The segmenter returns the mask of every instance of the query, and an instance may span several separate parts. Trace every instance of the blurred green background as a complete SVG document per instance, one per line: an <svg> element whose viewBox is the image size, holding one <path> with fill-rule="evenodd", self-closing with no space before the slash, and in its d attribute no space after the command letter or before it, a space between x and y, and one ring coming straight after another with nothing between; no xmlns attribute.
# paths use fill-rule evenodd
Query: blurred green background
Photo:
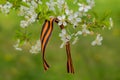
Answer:
<svg viewBox="0 0 120 80"><path fill-rule="evenodd" d="M37 54L31 54L27 51L21 51L23 52L16 51L13 47L14 42L15 30L19 27L20 21L21 20L14 12L9 14L9 16L5 16L2 14L0 14L0 80L120 80L120 0L95 0L96 2L95 10L98 14L102 14L107 10L111 10L112 17L114 22L114 28L111 30L106 30L102 31L102 34L104 38L103 43L103 45L101 46L92 47L90 44L91 40L95 39L94 38L88 37L81 37L81 38L77 44L73 46L71 46L72 54L73 61L75 70L75 74L68 74L66 70L66 53L64 48L62 49L59 48L61 42L58 36L59 32L60 32L56 26L54 29L53 35L51 39L47 48L46 53L47 60L51 67L48 71L44 72L42 64L41 55L41 53ZM39 36L33 36L33 40L39 38L41 28L42 24L36 23L32 25L31 25L33 30L33 26L34 28L33 33Z"/></svg>

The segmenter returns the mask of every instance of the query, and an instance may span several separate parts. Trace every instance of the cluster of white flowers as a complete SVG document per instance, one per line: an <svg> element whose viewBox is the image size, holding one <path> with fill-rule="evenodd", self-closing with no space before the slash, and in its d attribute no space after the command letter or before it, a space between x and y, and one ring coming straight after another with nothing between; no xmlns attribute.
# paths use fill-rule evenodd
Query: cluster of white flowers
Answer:
<svg viewBox="0 0 120 80"><path fill-rule="evenodd" d="M95 4L94 0L86 0L89 6L92 8Z"/></svg>
<svg viewBox="0 0 120 80"><path fill-rule="evenodd" d="M92 10L92 8L94 5L94 0L87 0L88 5L83 4L79 3L78 4L80 13L81 12L88 12L91 8Z"/></svg>
<svg viewBox="0 0 120 80"><path fill-rule="evenodd" d="M71 3L71 4L75 6L76 9L69 8L71 7L70 3L69 4L68 4L66 0L46 0L42 2L42 0L21 0L20 2L20 6L21 7L17 7L17 9L19 8L18 15L23 17L24 19L20 21L20 25L21 29L28 27L31 24L37 21L37 18L41 16L42 14L42 20L43 18L47 19L51 17L52 16L56 19L57 17L58 22L58 26L63 25L64 27L59 35L62 41L60 48L62 48L66 43L67 42L71 40L71 41L73 40L72 44L75 44L78 40L80 35L85 36L90 35L94 33L97 33L97 36L96 39L90 44L94 46L96 45L100 45L103 44L100 42L104 39L103 38L98 32L92 32L95 30L92 30L95 25L96 22L97 24L97 19L93 17L90 16L92 16L91 13L89 15L89 10L90 10L94 7L95 3L94 0L86 0L86 3L80 3L80 1L78 0L73 0L73 2L74 4ZM13 9L15 8L16 10L16 7L12 5L10 2L6 1L6 4L4 4L0 5L0 12L7 14L9 13L11 8ZM36 44L34 46L30 46L30 53L38 53L41 49L41 45L40 40L37 40ZM22 51L22 48L19 47L21 47L20 40L22 38L19 38L14 46L15 49L21 51ZM113 22L112 18L109 18L109 28L110 30L113 26ZM72 28L74 31L67 33L67 31L70 31L69 28ZM105 28L107 24L104 24ZM98 27L100 26L99 24L95 27L99 26ZM46 8L45 11L44 10L44 8ZM44 7L42 6L43 4L44 6ZM40 11L42 11L43 9L43 12ZM100 24L102 24L101 22Z"/></svg>
<svg viewBox="0 0 120 80"><path fill-rule="evenodd" d="M67 26L67 22L65 21L69 21L72 25L73 23L73 27L74 29L76 25L77 26L79 22L83 21L81 19L82 16L86 14L86 11L87 13L90 8L91 10L94 5L94 0L87 0L88 5L82 4L83 3L78 3L79 9L77 12L73 12L73 10L70 10L66 2L64 1L66 0L58 0L56 1L52 0L48 1L50 2L46 2L46 3L49 8L49 10L51 10L56 13L55 7L58 7L58 11L59 9L60 13L62 9L66 12L60 16L56 17L59 19L58 25L62 25L63 24L65 26ZM75 2L77 2L76 0Z"/></svg>
<svg viewBox="0 0 120 80"><path fill-rule="evenodd" d="M30 53L35 54L36 54L41 51L41 45L40 40L37 40L35 45L33 47L32 45L29 51ZM20 39L17 39L17 41L15 45L12 46L16 49L16 50L21 51L23 50L21 46L20 44ZM26 45L26 42L24 42L24 45L21 45L23 46Z"/></svg>
<svg viewBox="0 0 120 80"><path fill-rule="evenodd" d="M67 5L65 1L66 0L57 0L57 6L60 11L63 10L61 9L67 7Z"/></svg>
<svg viewBox="0 0 120 80"><path fill-rule="evenodd" d="M68 17L69 22L72 24L73 24L73 28L75 28L75 26L78 26L78 23L81 22L81 18L79 16L79 12L72 13L71 11L71 13Z"/></svg>
<svg viewBox="0 0 120 80"><path fill-rule="evenodd" d="M78 31L78 32L74 34L75 38L73 42L71 43L74 44L78 41L79 38L77 37L80 35L88 36L86 35L91 34L91 30L90 32L87 28L87 26L88 25L84 24L82 26L82 31Z"/></svg>
<svg viewBox="0 0 120 80"><path fill-rule="evenodd" d="M51 2L46 2L47 7L48 5L49 10L55 11L56 2L55 2L52 0L49 1Z"/></svg>
<svg viewBox="0 0 120 80"><path fill-rule="evenodd" d="M48 1L50 2L46 2L47 7L48 5L49 10L53 11L55 14L56 12L55 8L56 6L61 13L61 10L67 6L65 0L55 0L57 1L53 0Z"/></svg>
<svg viewBox="0 0 120 80"><path fill-rule="evenodd" d="M88 5L83 4L79 3L78 2L79 7L79 11L82 12L88 12L89 8L90 9L92 8Z"/></svg>
<svg viewBox="0 0 120 80"><path fill-rule="evenodd" d="M34 54L33 53L35 54L41 51L41 45L40 40L37 40L36 44L35 45L31 47L30 52L30 53Z"/></svg>
<svg viewBox="0 0 120 80"><path fill-rule="evenodd" d="M75 12L72 10L70 10L66 3L65 4L64 0L62 0L61 5L64 6L65 12L62 16L58 16L57 18L59 19L58 25L62 25L67 26L67 22L65 21L68 21L71 25L72 23L74 30L77 25L78 27L78 25L82 20L81 16L82 18L82 16L86 16L86 14L91 8L92 10L92 8L95 4L94 5L94 0L87 0L88 5L80 3L78 3L79 8L77 12ZM89 30L87 26L87 24L80 25L82 26L81 32L80 29L77 33L73 33L72 35L67 34L66 30L64 28L59 35L60 36L63 43L61 44L60 48L62 48L65 44L66 42L71 40L72 36L74 36L75 37L72 43L73 44L75 44L78 40L79 35L84 35L82 36L90 35L92 31ZM96 40L92 42L92 45L100 45L103 38L99 35L98 34ZM110 20L112 26L112 21L110 18ZM77 1L77 0L74 2L76 3Z"/></svg>
<svg viewBox="0 0 120 80"><path fill-rule="evenodd" d="M20 22L20 26L23 28L27 27L31 24L35 22L37 17L37 14L35 10L38 6L39 5L41 4L40 0L37 0L40 2L38 3L34 0L29 1L27 0L23 0L23 2L26 2L29 7L28 7L21 5L20 7L20 11L19 16L24 16L25 20L23 20Z"/></svg>
<svg viewBox="0 0 120 80"><path fill-rule="evenodd" d="M59 38L60 36L63 43L61 44L60 48L64 48L63 47L66 43L66 42L70 41L71 37L71 36L67 34L66 29L62 29L61 33L59 34Z"/></svg>
<svg viewBox="0 0 120 80"><path fill-rule="evenodd" d="M0 5L0 9L2 13L8 14L9 13L11 8L12 8L13 5L9 2L5 2L7 3L3 5Z"/></svg>

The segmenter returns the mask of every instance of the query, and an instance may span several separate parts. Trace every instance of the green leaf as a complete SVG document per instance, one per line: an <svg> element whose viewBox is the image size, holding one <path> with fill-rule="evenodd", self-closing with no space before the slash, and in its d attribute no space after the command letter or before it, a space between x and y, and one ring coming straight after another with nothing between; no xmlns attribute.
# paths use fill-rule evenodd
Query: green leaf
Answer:
<svg viewBox="0 0 120 80"><path fill-rule="evenodd" d="M110 15L110 11L106 11L103 16L101 20L102 21L106 20L109 16Z"/></svg>

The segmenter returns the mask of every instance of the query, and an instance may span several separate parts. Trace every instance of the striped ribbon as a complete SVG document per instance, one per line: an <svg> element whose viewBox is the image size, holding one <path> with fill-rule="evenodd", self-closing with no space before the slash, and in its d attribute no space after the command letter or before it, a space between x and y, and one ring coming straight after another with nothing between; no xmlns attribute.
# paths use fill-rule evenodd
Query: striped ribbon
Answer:
<svg viewBox="0 0 120 80"><path fill-rule="evenodd" d="M49 66L45 58L45 52L46 46L50 37L52 33L53 27L53 23L54 19L52 18L49 20L51 21L45 20L45 22L42 28L40 40L41 42L41 46L42 56L44 69L46 70L50 67Z"/></svg>
<svg viewBox="0 0 120 80"><path fill-rule="evenodd" d="M45 58L45 50L48 42L52 33L53 29L53 22L59 23L58 22L59 20L55 18L51 18L50 20L45 20L44 24L43 24L40 38L41 42L41 46L42 56L43 62L44 70L46 70L50 67L49 66ZM70 73L74 73L74 70L72 62L71 54L70 49L70 45L69 40L67 43L66 41L66 46L67 60L67 72ZM60 26L61 30L65 27L63 25Z"/></svg>
<svg viewBox="0 0 120 80"><path fill-rule="evenodd" d="M68 42L70 41L66 42L66 47L67 59L67 72L70 73L74 73L74 68L72 62L71 54L70 49L70 42ZM64 26L62 25L60 26L61 30L64 29Z"/></svg>

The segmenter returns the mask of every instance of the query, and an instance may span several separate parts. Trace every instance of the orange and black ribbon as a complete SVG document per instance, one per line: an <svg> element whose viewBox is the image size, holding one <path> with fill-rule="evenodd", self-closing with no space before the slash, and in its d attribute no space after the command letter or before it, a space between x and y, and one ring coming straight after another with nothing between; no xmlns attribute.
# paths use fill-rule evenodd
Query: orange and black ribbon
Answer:
<svg viewBox="0 0 120 80"><path fill-rule="evenodd" d="M74 73L74 68L72 62L71 54L70 47L70 42L68 42L70 41L66 42L66 47L67 59L67 72L70 73ZM64 29L64 26L62 25L60 26L61 30Z"/></svg>
<svg viewBox="0 0 120 80"><path fill-rule="evenodd" d="M45 22L42 28L40 40L41 40L41 46L42 56L44 69L46 70L50 67L49 66L45 58L45 50L48 42L52 33L53 27L53 23L54 19L52 18L49 20L51 21L45 20Z"/></svg>
<svg viewBox="0 0 120 80"><path fill-rule="evenodd" d="M67 69L68 73L74 73L74 68L73 67L71 55L70 48L70 43L68 42L67 41L66 46L67 58Z"/></svg>
<svg viewBox="0 0 120 80"><path fill-rule="evenodd" d="M40 40L41 40L41 46L42 56L44 69L46 70L50 67L49 66L45 58L45 50L48 42L53 30L53 23L54 21L58 23L58 19L52 18L49 20L45 20L45 21L42 28ZM67 69L68 73L74 73L74 70L72 62L71 54L70 49L70 45L69 40L67 43L66 41L66 45L67 59ZM65 27L63 25L60 26L61 30Z"/></svg>

